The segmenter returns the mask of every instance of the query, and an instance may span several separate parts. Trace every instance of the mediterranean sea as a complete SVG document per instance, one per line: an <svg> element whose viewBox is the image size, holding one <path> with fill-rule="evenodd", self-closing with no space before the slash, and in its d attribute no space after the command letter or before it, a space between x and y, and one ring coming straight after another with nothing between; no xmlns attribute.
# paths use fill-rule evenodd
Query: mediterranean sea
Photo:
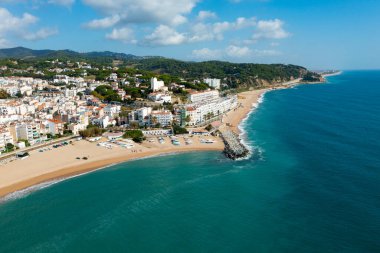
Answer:
<svg viewBox="0 0 380 253"><path fill-rule="evenodd" d="M253 150L253 154L248 160L232 161L217 152L198 152L157 157L127 162L59 182L0 203L0 252L219 252L273 252L370 253L380 252L380 71L345 71L342 75L328 77L328 83L311 85L300 85L290 89L272 91L265 94L263 101L242 125L246 142Z"/></svg>

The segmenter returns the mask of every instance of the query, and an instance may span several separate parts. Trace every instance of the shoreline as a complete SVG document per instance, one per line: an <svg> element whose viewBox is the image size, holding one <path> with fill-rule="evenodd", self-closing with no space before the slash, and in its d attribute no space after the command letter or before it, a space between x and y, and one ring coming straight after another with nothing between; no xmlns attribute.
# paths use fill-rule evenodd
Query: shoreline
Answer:
<svg viewBox="0 0 380 253"><path fill-rule="evenodd" d="M142 144L135 144L136 148L129 150L117 147L115 151L96 146L96 143L90 143L83 140L67 147L56 149L42 153L38 153L38 150L31 152L31 157L24 160L18 160L0 167L0 201L7 198L11 195L19 192L26 191L32 187L57 180L60 181L68 179L111 166L129 161L179 153L211 151L223 151L224 147L222 139L218 137L211 137L217 142L212 144L202 144L194 138L195 144L189 145L173 146L168 139L166 144L162 145L154 144L146 142ZM265 88L257 90L246 91L238 94L239 107L223 116L221 128L228 128L237 134L242 144L251 152L252 150L248 144L245 134L244 125L250 116L259 106L267 92L279 89L291 88L297 85L308 83L301 83L299 78L288 82L282 83L273 88ZM70 162L69 157L73 159L88 155L90 160L75 160Z"/></svg>
<svg viewBox="0 0 380 253"><path fill-rule="evenodd" d="M6 199L13 194L17 194L17 192L28 191L28 189L45 183L52 182L56 180L61 181L109 167L115 165L131 161L175 154L178 153L185 153L211 151L222 151L224 147L222 142L218 139L216 144L202 144L203 146L196 145L195 147L188 146L178 147L166 147L161 149L153 148L150 151L148 147L141 146L141 151L136 153L132 153L127 150L119 148L115 155L108 151L106 155L94 160L89 159L85 161L81 160L76 161L76 164L68 165L64 166L65 163L61 163L57 166L53 166L53 168L47 168L47 164L41 165L42 168L36 171L36 166L33 167L34 171L28 175L23 175L23 178L15 181L13 176L11 183L4 186L0 187L0 203L2 199ZM24 160L18 160L9 165L10 169L12 167L18 170L19 173L26 164L34 163L35 166L35 161L30 162L31 157ZM94 148L103 151L104 149L86 141L82 141L74 145L83 146L80 148ZM66 160L65 154L70 153L72 147L66 147L66 149L62 156ZM4 183L4 178L0 178L0 183ZM0 169L0 173L4 171L4 167ZM92 153L90 150L85 153ZM60 150L53 150L58 152Z"/></svg>

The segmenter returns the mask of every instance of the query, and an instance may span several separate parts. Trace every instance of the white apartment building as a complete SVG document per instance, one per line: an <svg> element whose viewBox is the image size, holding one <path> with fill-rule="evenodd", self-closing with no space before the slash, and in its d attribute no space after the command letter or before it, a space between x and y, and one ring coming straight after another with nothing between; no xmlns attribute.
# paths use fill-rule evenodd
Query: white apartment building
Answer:
<svg viewBox="0 0 380 253"><path fill-rule="evenodd" d="M59 134L63 134L64 125L62 121L53 119L49 119L51 120L48 120L48 130L50 134L54 135Z"/></svg>
<svg viewBox="0 0 380 253"><path fill-rule="evenodd" d="M173 116L171 112L166 110L164 111L153 111L150 116L150 125L153 126L157 124L158 123L162 127L170 126L172 122L173 118Z"/></svg>
<svg viewBox="0 0 380 253"><path fill-rule="evenodd" d="M53 82L56 83L64 83L68 84L69 82L69 76L65 75L57 75L55 76L54 77Z"/></svg>
<svg viewBox="0 0 380 253"><path fill-rule="evenodd" d="M65 89L64 93L65 95L65 97L75 97L78 92L78 90L76 89Z"/></svg>
<svg viewBox="0 0 380 253"><path fill-rule="evenodd" d="M27 96L31 96L33 91L32 87L30 86L24 86L20 87L20 93Z"/></svg>
<svg viewBox="0 0 380 253"><path fill-rule="evenodd" d="M105 128L112 124L112 125L116 123L115 120L112 119L108 116L102 116L104 117L99 117L94 119L93 122L93 124L100 126L101 128Z"/></svg>
<svg viewBox="0 0 380 253"><path fill-rule="evenodd" d="M187 124L192 126L200 124L206 121L212 117L216 117L237 107L238 105L237 96L233 96L228 98L219 98L211 101L189 105L186 109L185 116L190 118L190 120Z"/></svg>
<svg viewBox="0 0 380 253"><path fill-rule="evenodd" d="M151 93L148 95L148 99L149 99L155 102L160 103L170 103L172 102L172 98L171 95L168 94L155 92L156 93Z"/></svg>
<svg viewBox="0 0 380 253"><path fill-rule="evenodd" d="M107 105L107 106L103 108L104 114L105 115L109 116L111 118L115 118L113 117L120 113L121 107L120 105L116 105L112 106L113 105Z"/></svg>
<svg viewBox="0 0 380 253"><path fill-rule="evenodd" d="M0 147L1 149L5 147L7 143L11 143L14 144L14 141L12 135L9 130L9 128L5 127L6 128L2 127L4 128L0 128Z"/></svg>
<svg viewBox="0 0 380 253"><path fill-rule="evenodd" d="M143 107L141 108L140 108L131 112L128 117L129 123L136 122L141 126L145 126L144 125L149 123L149 115L151 114L152 110L152 108L150 107Z"/></svg>
<svg viewBox="0 0 380 253"><path fill-rule="evenodd" d="M85 130L87 126L88 125L82 124L77 124L73 123L69 125L68 128L68 129L72 131L74 135L76 135L80 132L79 131Z"/></svg>
<svg viewBox="0 0 380 253"><path fill-rule="evenodd" d="M164 81L158 81L156 77L152 77L154 78L151 78L151 88L153 91L157 91L162 89L163 87L164 89Z"/></svg>
<svg viewBox="0 0 380 253"><path fill-rule="evenodd" d="M22 140L27 140L30 142L29 143L33 144L35 139L38 139L40 136L40 124L32 123L22 123L15 126L16 132L17 140L24 139Z"/></svg>
<svg viewBox="0 0 380 253"><path fill-rule="evenodd" d="M219 79L211 78L208 78L204 79L204 81L208 86L216 89L220 89L221 84L221 80Z"/></svg>
<svg viewBox="0 0 380 253"><path fill-rule="evenodd" d="M212 90L208 91L205 91L201 92L197 91L193 91L189 92L188 97L188 98L191 102L192 103L198 103L212 100L220 98L219 97L219 92L216 90Z"/></svg>

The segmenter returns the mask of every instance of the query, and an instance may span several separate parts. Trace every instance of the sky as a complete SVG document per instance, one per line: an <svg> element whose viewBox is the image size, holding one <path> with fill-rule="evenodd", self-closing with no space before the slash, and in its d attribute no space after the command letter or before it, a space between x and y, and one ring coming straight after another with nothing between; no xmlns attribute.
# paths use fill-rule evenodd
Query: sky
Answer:
<svg viewBox="0 0 380 253"><path fill-rule="evenodd" d="M120 52L142 56L161 56L190 61L219 60L235 62L270 63L280 63L301 65L313 70L328 69L380 69L380 1L376 0L111 0L0 0L0 48L22 46L34 49L69 49L81 52L98 51L107 51Z"/></svg>

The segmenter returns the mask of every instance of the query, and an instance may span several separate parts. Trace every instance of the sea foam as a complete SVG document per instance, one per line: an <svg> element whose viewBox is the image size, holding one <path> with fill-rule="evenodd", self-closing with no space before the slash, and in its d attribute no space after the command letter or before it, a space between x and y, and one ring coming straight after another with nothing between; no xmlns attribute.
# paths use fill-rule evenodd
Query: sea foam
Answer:
<svg viewBox="0 0 380 253"><path fill-rule="evenodd" d="M239 160L246 160L252 157L254 151L258 151L261 155L262 152L259 147L256 147L253 141L250 141L247 136L247 130L246 132L247 122L251 115L253 113L257 110L261 103L263 103L265 98L265 94L270 90L263 92L259 97L257 101L258 102L252 103L252 108L246 116L241 122L238 126L238 128L240 132L239 137L241 141L242 144L247 148L249 152L248 156L242 158L236 159Z"/></svg>

